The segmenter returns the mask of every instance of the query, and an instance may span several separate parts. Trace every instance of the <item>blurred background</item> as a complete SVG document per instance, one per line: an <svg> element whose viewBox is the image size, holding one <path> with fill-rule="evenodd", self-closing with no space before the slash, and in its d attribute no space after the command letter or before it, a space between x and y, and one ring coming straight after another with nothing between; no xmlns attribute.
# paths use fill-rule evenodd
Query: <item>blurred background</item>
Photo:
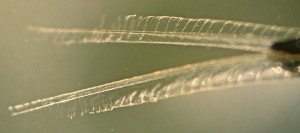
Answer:
<svg viewBox="0 0 300 133"><path fill-rule="evenodd" d="M122 45L99 45L95 44L85 45L58 46L48 42L39 42L26 30L26 26L38 26L64 28L95 28L99 25L102 14L112 18L133 14L145 16L150 15L179 16L189 18L211 18L235 20L278 25L300 27L300 0L253 0L249 1L243 0L157 0L63 0L0 0L0 7L0 107L0 133L17 133L21 132L36 133L64 133L68 132L77 133L128 132L132 133L151 132L177 133L182 132L274 132L300 132L300 100L299 79L282 81L277 83L270 83L195 94L172 98L154 103L119 109L109 112L91 115L85 115L71 120L55 112L47 111L39 111L16 117L11 117L8 106L64 93L138 75L152 72L156 70L198 62L209 59L246 53L241 51L195 47L135 45L126 44Z"/></svg>

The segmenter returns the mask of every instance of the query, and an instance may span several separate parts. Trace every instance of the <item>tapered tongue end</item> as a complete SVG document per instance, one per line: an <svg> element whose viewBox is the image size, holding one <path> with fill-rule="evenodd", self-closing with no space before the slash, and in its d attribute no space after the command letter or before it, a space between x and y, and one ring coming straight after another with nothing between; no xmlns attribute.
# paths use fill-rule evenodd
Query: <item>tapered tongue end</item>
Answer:
<svg viewBox="0 0 300 133"><path fill-rule="evenodd" d="M300 54L300 38L296 39L292 39L278 42L276 42L271 46L271 49L278 51L280 51L292 54Z"/></svg>

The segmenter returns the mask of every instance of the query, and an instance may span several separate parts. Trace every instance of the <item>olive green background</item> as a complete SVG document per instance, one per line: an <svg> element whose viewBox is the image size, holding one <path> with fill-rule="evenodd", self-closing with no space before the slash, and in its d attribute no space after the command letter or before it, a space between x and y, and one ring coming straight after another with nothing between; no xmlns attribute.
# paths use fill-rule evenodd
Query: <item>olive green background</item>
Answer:
<svg viewBox="0 0 300 133"><path fill-rule="evenodd" d="M0 117L0 133L53 133L64 133L68 132L77 133L128 132L132 133L149 132L179 133L186 132L273 132L300 132L300 100L299 79L293 80L242 87L225 90L200 93L172 98L155 103L132 107L118 109L111 112L92 115L87 115L70 120L56 112L46 111L39 111L16 117L9 116L8 106L64 93L146 73L162 69L219 57L243 54L246 52L220 49L191 47L147 45L118 44L102 45L94 44L86 45L58 46L48 42L39 42L26 30L26 26L37 26L71 28L95 28L99 25L100 19L103 14L109 17L113 17L134 14L146 16L155 15L180 16L190 18L212 18L236 20L279 25L300 27L300 0L253 0L249 1L237 0L183 0L179 1L175 0L64 0L1 0L0 5Z"/></svg>

